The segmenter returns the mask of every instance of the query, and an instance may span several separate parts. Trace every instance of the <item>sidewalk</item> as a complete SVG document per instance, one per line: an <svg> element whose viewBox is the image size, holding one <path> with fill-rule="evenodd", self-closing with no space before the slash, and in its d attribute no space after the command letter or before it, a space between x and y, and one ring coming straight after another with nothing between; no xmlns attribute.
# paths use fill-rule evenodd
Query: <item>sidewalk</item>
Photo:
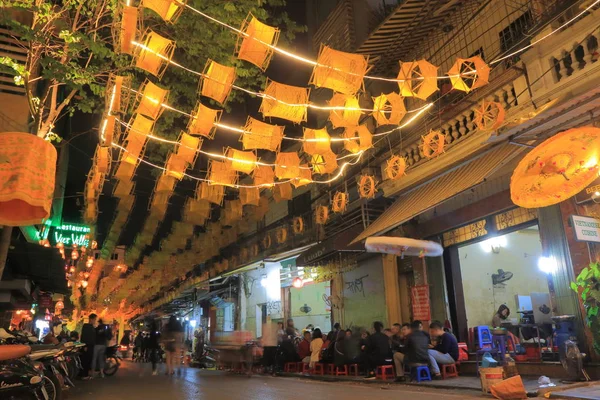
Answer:
<svg viewBox="0 0 600 400"><path fill-rule="evenodd" d="M446 389L469 390L476 391L481 393L481 385L479 377L471 376L461 376L444 380L437 380L418 383L414 382L397 383L392 380L366 380L362 377L347 376L317 375L305 375L297 373L279 373L280 376L291 377L328 382L346 382L385 385L397 385L420 386L441 389ZM540 389L537 381L538 377L532 377L522 376L523 382L528 393L534 396L542 394L547 391L544 387ZM557 380L552 380L558 389L566 386ZM595 397L596 400L600 397Z"/></svg>

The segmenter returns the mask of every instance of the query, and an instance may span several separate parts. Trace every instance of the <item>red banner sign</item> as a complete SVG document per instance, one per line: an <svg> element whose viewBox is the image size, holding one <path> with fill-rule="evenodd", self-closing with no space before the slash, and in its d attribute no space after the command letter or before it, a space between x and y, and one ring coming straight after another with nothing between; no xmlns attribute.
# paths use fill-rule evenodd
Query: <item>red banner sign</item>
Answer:
<svg viewBox="0 0 600 400"><path fill-rule="evenodd" d="M428 284L411 287L412 306L413 320L429 321L431 318L429 288Z"/></svg>

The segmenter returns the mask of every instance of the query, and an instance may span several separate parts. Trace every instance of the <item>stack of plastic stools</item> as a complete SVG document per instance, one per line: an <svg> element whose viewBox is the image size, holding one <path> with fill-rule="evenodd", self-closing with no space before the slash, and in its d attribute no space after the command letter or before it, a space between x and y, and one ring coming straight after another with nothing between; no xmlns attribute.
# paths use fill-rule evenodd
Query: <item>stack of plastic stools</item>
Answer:
<svg viewBox="0 0 600 400"><path fill-rule="evenodd" d="M411 376L412 380L416 380L419 383L423 381L430 381L432 380L429 368L428 366L423 364L424 365L411 365Z"/></svg>
<svg viewBox="0 0 600 400"><path fill-rule="evenodd" d="M490 349L493 347L492 336L490 329L488 326L478 326L475 328L477 334L479 349Z"/></svg>

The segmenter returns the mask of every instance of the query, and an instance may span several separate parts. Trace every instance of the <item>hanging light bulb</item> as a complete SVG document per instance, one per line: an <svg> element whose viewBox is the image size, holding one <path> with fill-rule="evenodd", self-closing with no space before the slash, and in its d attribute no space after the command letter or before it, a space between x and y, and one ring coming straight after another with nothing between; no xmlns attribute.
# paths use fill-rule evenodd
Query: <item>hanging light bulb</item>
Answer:
<svg viewBox="0 0 600 400"><path fill-rule="evenodd" d="M85 255L87 250L86 247L81 247L81 251L80 249L82 255Z"/></svg>
<svg viewBox="0 0 600 400"><path fill-rule="evenodd" d="M74 242L71 247L72 247L73 250L77 250L78 248L78 244Z"/></svg>
<svg viewBox="0 0 600 400"><path fill-rule="evenodd" d="M88 285L88 281L87 280L83 280L82 282L81 280L81 287L85 289L85 287L86 289Z"/></svg>
<svg viewBox="0 0 600 400"><path fill-rule="evenodd" d="M86 262L86 267L88 268L92 268L93 266L94 261L93 258L89 257L88 258Z"/></svg>
<svg viewBox="0 0 600 400"><path fill-rule="evenodd" d="M71 272L69 273L74 273L76 269L75 266L71 266L69 271Z"/></svg>
<svg viewBox="0 0 600 400"><path fill-rule="evenodd" d="M91 273L85 272L84 271L83 276L86 280L89 278L90 274Z"/></svg>
<svg viewBox="0 0 600 400"><path fill-rule="evenodd" d="M64 243L62 242L58 242L56 245L57 248L60 249L64 249Z"/></svg>
<svg viewBox="0 0 600 400"><path fill-rule="evenodd" d="M72 285L71 281L69 279L67 282L67 286L70 288Z"/></svg>
<svg viewBox="0 0 600 400"><path fill-rule="evenodd" d="M77 250L73 249L71 252L71 257L73 260L77 260L79 257L79 252Z"/></svg>
<svg viewBox="0 0 600 400"><path fill-rule="evenodd" d="M91 249L93 250L97 249L97 241L93 240L91 242Z"/></svg>

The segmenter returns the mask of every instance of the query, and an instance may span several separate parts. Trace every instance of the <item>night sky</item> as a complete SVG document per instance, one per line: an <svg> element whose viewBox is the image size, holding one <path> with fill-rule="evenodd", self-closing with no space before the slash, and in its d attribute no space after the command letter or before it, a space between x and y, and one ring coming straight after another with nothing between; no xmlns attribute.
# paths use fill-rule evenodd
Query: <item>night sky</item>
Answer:
<svg viewBox="0 0 600 400"><path fill-rule="evenodd" d="M77 113L73 117L63 120L65 141L61 144L69 147L69 169L63 209L63 221L68 222L81 223L84 206L83 193L88 172L91 168L93 155L98 141L98 129L102 115ZM135 204L128 223L120 238L119 244L129 245L141 229L148 212L148 202L156 180L156 171L151 167L141 163L136 170ZM310 67L293 61L286 57L274 55L266 74L270 79L287 84L306 87L312 71ZM179 221L186 197L193 196L197 181L185 178L177 184L165 221L161 225L153 247L169 232L173 219ZM114 216L117 199L110 196L116 180L112 179L105 183L103 193L99 201L99 215L97 225L97 238L101 244ZM243 126L248 115L262 119L258 109L261 101L248 96L244 104L235 104L232 112L223 115L222 121L235 126ZM241 148L238 135L232 135L217 131L213 141L205 140L202 149L219 153L227 146ZM288 0L286 9L291 18L301 25L306 25L305 0ZM313 59L316 55L310 49L307 33L298 34L290 50ZM302 136L302 127L290 125L283 120L273 119L272 122L281 125L286 125L286 136ZM206 156L200 156L194 170L186 171L195 176L203 176L206 168ZM309 126L313 125L310 119L315 117L309 113ZM235 197L230 192L229 197Z"/></svg>

